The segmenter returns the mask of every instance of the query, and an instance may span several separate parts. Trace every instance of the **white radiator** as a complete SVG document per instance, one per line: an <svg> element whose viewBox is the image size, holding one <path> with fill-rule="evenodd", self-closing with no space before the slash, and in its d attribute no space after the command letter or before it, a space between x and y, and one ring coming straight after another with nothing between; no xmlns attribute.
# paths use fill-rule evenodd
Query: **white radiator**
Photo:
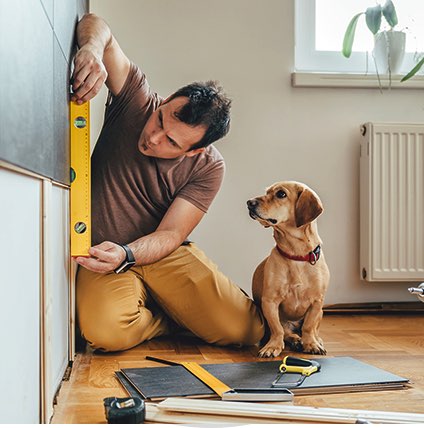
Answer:
<svg viewBox="0 0 424 428"><path fill-rule="evenodd" d="M411 281L415 282L424 280L424 124L398 124L366 123L361 128L360 181L360 256L361 278L369 281Z"/></svg>

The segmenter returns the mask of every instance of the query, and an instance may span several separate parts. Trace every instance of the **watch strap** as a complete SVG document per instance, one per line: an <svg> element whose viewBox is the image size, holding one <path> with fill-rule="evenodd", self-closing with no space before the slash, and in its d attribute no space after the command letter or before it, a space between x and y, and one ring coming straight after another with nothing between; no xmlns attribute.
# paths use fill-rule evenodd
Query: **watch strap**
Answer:
<svg viewBox="0 0 424 428"><path fill-rule="evenodd" d="M121 273L126 271L131 267L135 265L135 258L133 253L131 249L126 245L117 243L121 248L123 248L126 254L124 261L113 271L116 273Z"/></svg>

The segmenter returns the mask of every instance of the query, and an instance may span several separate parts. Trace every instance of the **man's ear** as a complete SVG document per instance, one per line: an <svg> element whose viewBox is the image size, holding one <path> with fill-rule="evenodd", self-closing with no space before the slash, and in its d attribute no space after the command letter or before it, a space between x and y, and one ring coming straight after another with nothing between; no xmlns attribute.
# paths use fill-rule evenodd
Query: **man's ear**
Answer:
<svg viewBox="0 0 424 428"><path fill-rule="evenodd" d="M205 150L205 148L203 147L201 148L199 148L191 150L185 153L185 156L190 157L191 157L204 152Z"/></svg>
<svg viewBox="0 0 424 428"><path fill-rule="evenodd" d="M295 213L296 227L300 227L313 221L322 213L323 209L322 203L317 195L309 189L305 188L299 195L295 207Z"/></svg>

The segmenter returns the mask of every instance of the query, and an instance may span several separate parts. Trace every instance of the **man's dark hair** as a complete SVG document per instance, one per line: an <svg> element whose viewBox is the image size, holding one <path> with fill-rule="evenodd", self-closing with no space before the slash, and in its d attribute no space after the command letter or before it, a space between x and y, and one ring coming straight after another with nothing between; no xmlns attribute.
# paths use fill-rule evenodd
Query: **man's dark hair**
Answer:
<svg viewBox="0 0 424 428"><path fill-rule="evenodd" d="M205 147L217 140L223 137L228 133L230 126L230 113L231 101L225 94L222 87L215 81L209 81L205 82L196 82L183 87L170 96L167 101L180 97L187 97L189 100L174 114L179 120L191 126L197 126L201 125L206 126L206 132L202 139L191 147L190 150Z"/></svg>

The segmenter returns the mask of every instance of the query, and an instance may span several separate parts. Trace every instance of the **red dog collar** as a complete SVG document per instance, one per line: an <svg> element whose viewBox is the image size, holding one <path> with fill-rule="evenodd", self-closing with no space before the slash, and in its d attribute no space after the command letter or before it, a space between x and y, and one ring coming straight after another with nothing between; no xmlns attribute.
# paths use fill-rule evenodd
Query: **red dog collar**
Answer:
<svg viewBox="0 0 424 428"><path fill-rule="evenodd" d="M318 260L320 259L321 248L319 244L315 249L304 256L299 256L291 255L286 253L277 246L276 247L279 253L284 257L292 260L299 261L304 261L308 262L312 265L315 265Z"/></svg>

